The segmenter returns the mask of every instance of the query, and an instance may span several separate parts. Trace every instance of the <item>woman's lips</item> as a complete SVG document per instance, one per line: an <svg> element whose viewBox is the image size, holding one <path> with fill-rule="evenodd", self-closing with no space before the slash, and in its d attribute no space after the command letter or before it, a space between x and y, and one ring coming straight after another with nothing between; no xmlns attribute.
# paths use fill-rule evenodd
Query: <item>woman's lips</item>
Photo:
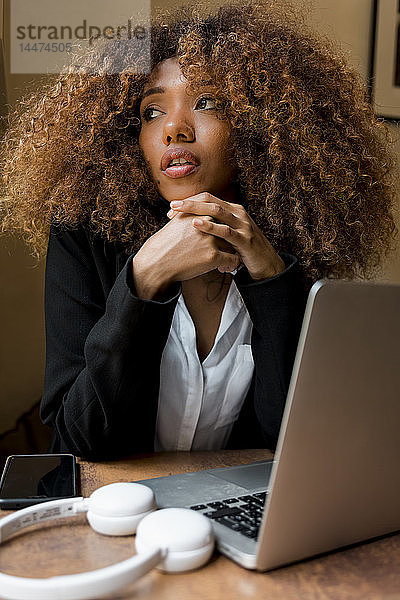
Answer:
<svg viewBox="0 0 400 600"><path fill-rule="evenodd" d="M161 158L161 172L168 177L177 178L185 177L197 171L199 167L200 162L197 156L187 148L181 147L170 147L164 153ZM176 162L176 159L183 159L187 163L170 165L170 163L174 161Z"/></svg>
<svg viewBox="0 0 400 600"><path fill-rule="evenodd" d="M167 167L162 173L172 178L179 178L184 177L191 174L199 169L199 165L189 164L184 164L182 165L176 165Z"/></svg>

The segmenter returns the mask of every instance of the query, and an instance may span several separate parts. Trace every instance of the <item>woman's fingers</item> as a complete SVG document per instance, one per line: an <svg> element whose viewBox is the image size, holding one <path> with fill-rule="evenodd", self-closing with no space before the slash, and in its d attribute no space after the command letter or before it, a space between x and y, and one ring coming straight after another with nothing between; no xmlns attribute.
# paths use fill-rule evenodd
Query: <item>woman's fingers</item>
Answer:
<svg viewBox="0 0 400 600"><path fill-rule="evenodd" d="M232 247L238 250L241 243L241 236L238 230L232 228L228 225L214 222L205 217L201 218L197 217L192 220L193 225L196 229L208 234L210 234L222 239L230 243Z"/></svg>
<svg viewBox="0 0 400 600"><path fill-rule="evenodd" d="M167 212L167 217L171 220L176 216L180 213L177 211L175 211L171 209Z"/></svg>
<svg viewBox="0 0 400 600"><path fill-rule="evenodd" d="M240 220L233 212L235 205L232 205L215 197L212 197L213 201L201 201L190 199L171 202L171 211L166 215L170 218L174 217L173 212L177 211L202 216L209 216L217 221L228 225L233 228L238 227Z"/></svg>
<svg viewBox="0 0 400 600"><path fill-rule="evenodd" d="M258 228L254 228L249 224L242 224L241 229L234 229L225 224L217 223L210 221L208 216L192 218L192 224L195 229L209 235L214 236L229 243L232 247L240 256L240 260L246 267L251 277L255 280L261 280L271 277L284 270L285 264L281 257L277 254L273 247ZM234 270L229 268L228 271Z"/></svg>
<svg viewBox="0 0 400 600"><path fill-rule="evenodd" d="M219 263L216 268L222 273L227 272L231 272L237 269L241 262L240 256L236 253L220 252L219 255Z"/></svg>
<svg viewBox="0 0 400 600"><path fill-rule="evenodd" d="M183 200L171 202L171 211L167 214L171 219L180 214L183 219L193 216L191 220L192 227L198 231L218 239L229 245L240 256L233 260L230 254L227 264L219 263L219 259L213 261L214 267L222 272L236 269L240 261L245 265L251 277L255 280L260 280L268 278L282 271L285 267L284 262L242 205L226 202L207 192L203 192ZM236 266L231 267L234 261Z"/></svg>

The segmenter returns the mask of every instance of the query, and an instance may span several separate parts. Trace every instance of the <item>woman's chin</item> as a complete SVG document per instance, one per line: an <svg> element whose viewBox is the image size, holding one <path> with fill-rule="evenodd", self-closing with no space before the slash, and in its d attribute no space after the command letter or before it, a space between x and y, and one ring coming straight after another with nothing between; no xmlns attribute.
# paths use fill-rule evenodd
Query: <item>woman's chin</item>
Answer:
<svg viewBox="0 0 400 600"><path fill-rule="evenodd" d="M179 180L179 184L171 181L171 185L163 185L159 186L159 192L169 203L173 200L183 200L201 193L203 192L207 192L223 200L230 202L236 202L237 191L235 187L231 185L223 186L219 186L214 183L202 181L184 182L183 178Z"/></svg>
<svg viewBox="0 0 400 600"><path fill-rule="evenodd" d="M201 186L185 185L186 186L179 185L181 186L169 186L168 189L160 189L159 192L162 196L164 198L169 202L173 200L183 200L190 197L200 193L208 190Z"/></svg>

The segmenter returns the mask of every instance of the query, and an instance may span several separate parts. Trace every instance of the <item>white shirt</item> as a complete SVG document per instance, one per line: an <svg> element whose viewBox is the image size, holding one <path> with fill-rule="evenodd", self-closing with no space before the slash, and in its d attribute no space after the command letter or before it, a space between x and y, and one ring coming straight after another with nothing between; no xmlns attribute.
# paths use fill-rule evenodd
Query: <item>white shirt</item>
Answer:
<svg viewBox="0 0 400 600"><path fill-rule="evenodd" d="M251 383L254 367L251 346L252 323L246 307L233 279L232 279L223 310L220 323L213 347L202 363L198 356L196 344L196 333L194 324L181 294L177 302L168 339L162 357L160 369L160 386L155 441L155 451L167 451L210 450L223 448L226 444L234 423L237 419Z"/></svg>

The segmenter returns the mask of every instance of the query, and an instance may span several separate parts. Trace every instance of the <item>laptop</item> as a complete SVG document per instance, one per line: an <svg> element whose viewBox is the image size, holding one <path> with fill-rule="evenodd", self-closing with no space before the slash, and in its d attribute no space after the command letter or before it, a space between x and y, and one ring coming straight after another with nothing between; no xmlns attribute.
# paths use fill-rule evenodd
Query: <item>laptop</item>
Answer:
<svg viewBox="0 0 400 600"><path fill-rule="evenodd" d="M311 287L306 307L277 447L274 460L233 467L214 469L140 481L153 489L159 507L181 506L195 509L212 519L218 550L245 568L265 571L335 549L400 530L400 284L322 279Z"/></svg>

